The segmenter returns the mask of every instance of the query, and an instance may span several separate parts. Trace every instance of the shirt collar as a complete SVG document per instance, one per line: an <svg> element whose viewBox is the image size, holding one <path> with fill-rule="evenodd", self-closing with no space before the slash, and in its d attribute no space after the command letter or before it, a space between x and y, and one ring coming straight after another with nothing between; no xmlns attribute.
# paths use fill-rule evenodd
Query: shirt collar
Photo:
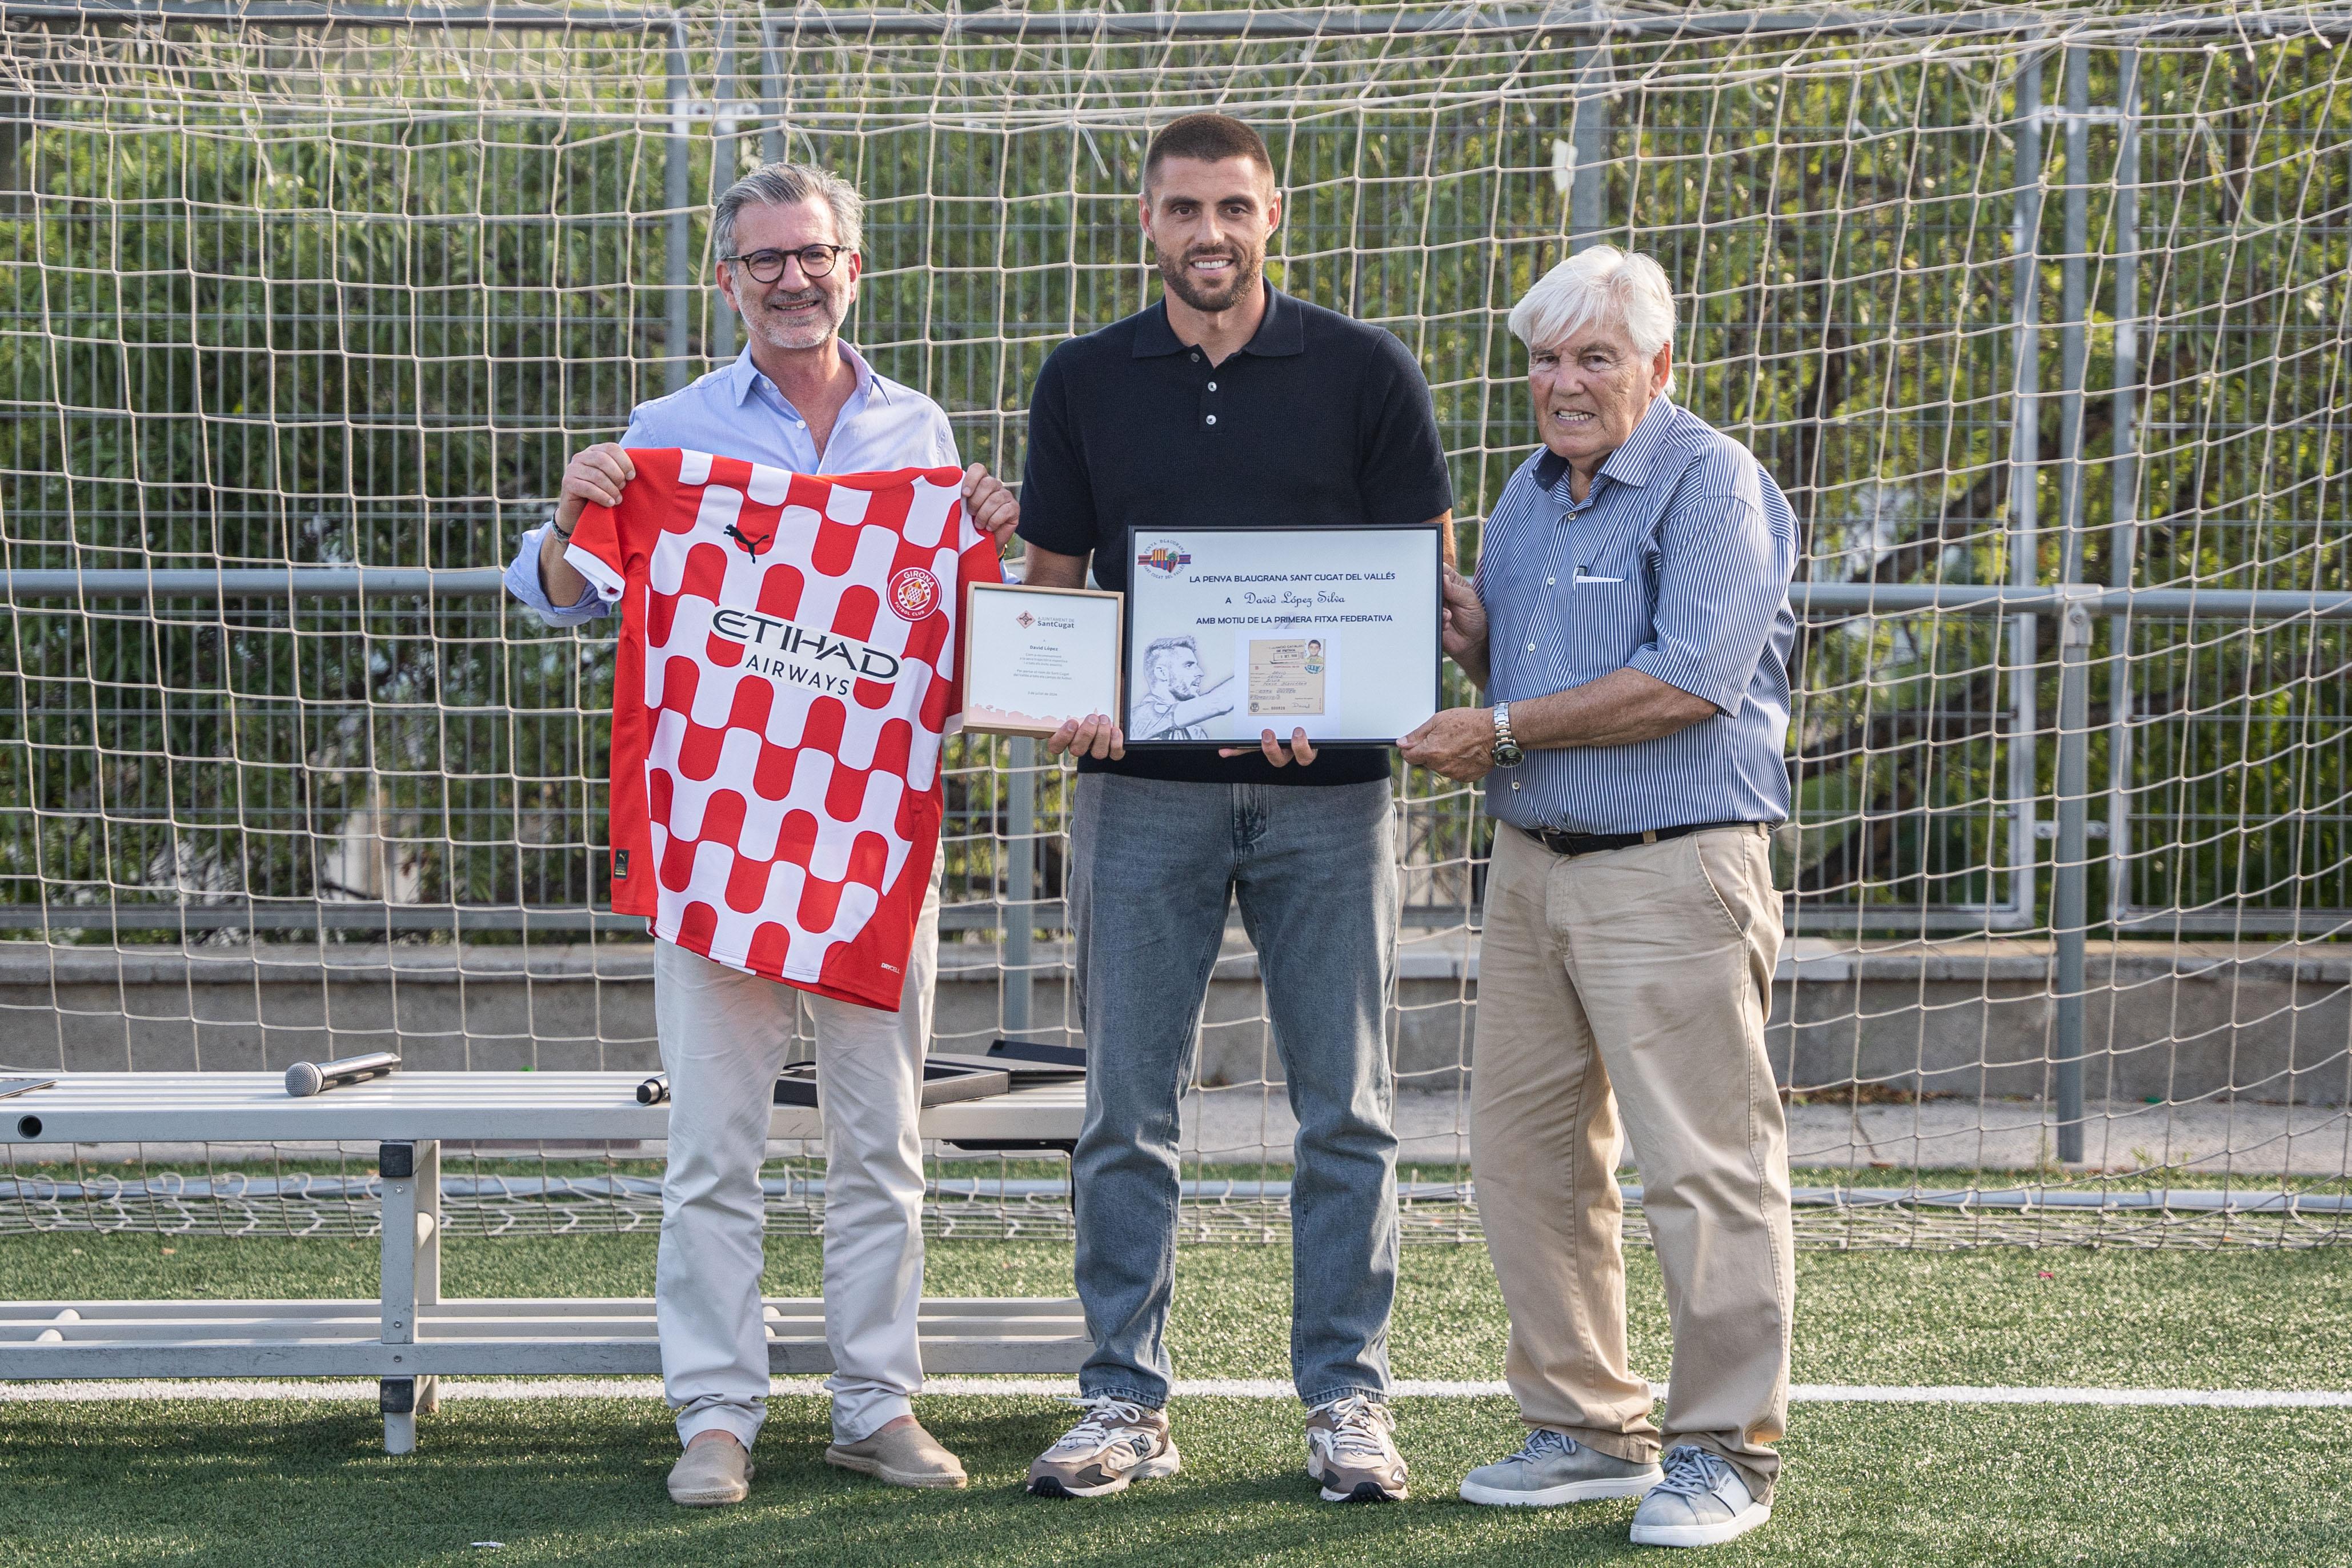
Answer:
<svg viewBox="0 0 2352 1568"><path fill-rule="evenodd" d="M1266 310L1255 333L1242 351L1259 357L1287 357L1303 353L1303 317L1297 304L1289 300L1269 282L1265 284Z"/></svg>
<svg viewBox="0 0 2352 1568"><path fill-rule="evenodd" d="M858 351L847 340L839 340L841 354L857 377L856 393L887 401L886 382L875 372Z"/></svg>
<svg viewBox="0 0 2352 1568"><path fill-rule="evenodd" d="M1286 357L1303 353L1303 316L1296 302L1290 301L1268 281L1263 283L1267 308L1255 334L1240 351L1258 357ZM1179 340L1169 322L1164 297L1143 312L1136 331L1132 357L1138 359L1164 356L1182 351L1188 347Z"/></svg>
<svg viewBox="0 0 2352 1568"><path fill-rule="evenodd" d="M748 346L730 365L726 372L726 382L734 402L739 406L749 398L761 378L761 374L752 361Z"/></svg>
<svg viewBox="0 0 2352 1568"><path fill-rule="evenodd" d="M754 389L764 377L755 365L748 344L725 372L727 384L736 405L740 406L750 398ZM838 340L841 355L857 378L854 395L873 395L887 402L887 385L854 347L845 340Z"/></svg>
<svg viewBox="0 0 2352 1568"><path fill-rule="evenodd" d="M1163 356L1181 351L1185 346L1176 337L1168 320L1165 302L1163 298L1146 308L1139 319L1131 356L1137 359Z"/></svg>
<svg viewBox="0 0 2352 1568"><path fill-rule="evenodd" d="M1639 486L1646 484L1652 464L1674 415L1670 397L1664 394L1654 397L1628 439L1604 459L1596 473L1615 482ZM1568 474L1568 460L1547 448L1538 459L1532 475L1539 488L1549 493Z"/></svg>

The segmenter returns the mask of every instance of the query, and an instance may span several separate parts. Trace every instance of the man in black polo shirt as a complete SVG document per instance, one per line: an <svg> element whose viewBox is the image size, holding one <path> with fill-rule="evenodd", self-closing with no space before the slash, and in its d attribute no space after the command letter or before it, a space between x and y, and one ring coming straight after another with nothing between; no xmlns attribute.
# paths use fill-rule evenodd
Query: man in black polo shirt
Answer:
<svg viewBox="0 0 2352 1568"><path fill-rule="evenodd" d="M1029 1490L1050 1496L1097 1496L1179 1468L1164 1407L1171 1385L1164 1336L1173 1276L1180 1111L1200 1009L1234 896L1258 952L1291 1103L1299 1121L1294 1186L1294 1375L1307 1414L1308 1471L1328 1500L1403 1497L1406 1470L1391 1437L1386 1348L1398 1246L1383 1007L1391 978L1398 903L1388 755L1384 747L1325 747L1265 730L1260 750L1162 750L1128 758L1115 721L1097 715L1053 737L1048 748L1079 755L1071 894L1081 1008L1090 1051L1087 1114L1075 1156L1078 1287L1096 1349L1080 1374L1087 1416L1031 1468ZM1407 350L1391 334L1283 296L1263 279L1265 240L1281 218L1270 156L1255 131L1222 115L1191 115L1162 129L1147 151L1141 219L1166 287L1162 303L1055 350L1034 386L1021 522L1030 584L1076 586L1128 587L1127 529L1209 524L1425 524L1450 531L1450 486L1427 386ZM1181 735L1216 694L1197 691L1181 646L1154 653L1160 732Z"/></svg>

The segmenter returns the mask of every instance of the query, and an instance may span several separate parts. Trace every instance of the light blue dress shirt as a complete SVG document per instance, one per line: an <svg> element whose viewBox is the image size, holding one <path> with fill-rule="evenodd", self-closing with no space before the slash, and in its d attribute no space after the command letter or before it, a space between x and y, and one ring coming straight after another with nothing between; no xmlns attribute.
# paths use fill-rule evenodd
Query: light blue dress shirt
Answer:
<svg viewBox="0 0 2352 1568"><path fill-rule="evenodd" d="M1663 396L1654 399L1628 440L1601 464L1584 502L1571 499L1566 460L1541 449L1511 477L1484 530L1475 582L1489 617L1489 700L1519 702L1587 684L1629 665L1713 704L1715 714L1669 737L1622 746L1529 749L1519 766L1489 771L1485 794L1492 816L1520 827L1609 835L1717 821L1780 822L1788 815L1790 793L1783 752L1791 704L1787 664L1795 625L1787 589L1795 564L1796 520L1783 495L1750 451Z"/></svg>
<svg viewBox="0 0 2352 1568"><path fill-rule="evenodd" d="M930 398L877 374L846 341L840 343L842 356L856 374L856 387L840 412L821 457L804 418L754 364L748 347L737 360L673 393L645 402L635 410L620 444L635 448L682 448L733 457L803 474L840 474L917 467L961 467L952 431L945 413ZM578 624L608 613L613 607L590 584L578 604L560 608L550 603L538 571L544 525L526 532L503 580L510 594L551 626Z"/></svg>

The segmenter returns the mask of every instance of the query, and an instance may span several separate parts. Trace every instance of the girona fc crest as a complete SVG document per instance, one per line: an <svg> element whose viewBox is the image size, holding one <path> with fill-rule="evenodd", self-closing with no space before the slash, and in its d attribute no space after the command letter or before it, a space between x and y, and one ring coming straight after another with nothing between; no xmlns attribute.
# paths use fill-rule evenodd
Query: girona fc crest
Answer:
<svg viewBox="0 0 2352 1568"><path fill-rule="evenodd" d="M895 573L889 581L887 598L891 610L903 620L912 622L920 621L934 612L940 601L940 588L936 577L928 569L910 567Z"/></svg>

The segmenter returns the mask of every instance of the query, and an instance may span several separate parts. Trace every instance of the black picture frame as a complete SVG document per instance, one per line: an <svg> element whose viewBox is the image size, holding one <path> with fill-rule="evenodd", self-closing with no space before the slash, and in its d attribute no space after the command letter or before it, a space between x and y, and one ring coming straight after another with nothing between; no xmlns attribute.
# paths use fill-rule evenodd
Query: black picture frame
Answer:
<svg viewBox="0 0 2352 1568"><path fill-rule="evenodd" d="M1432 713L1443 708L1443 644L1445 528L1425 523L1399 524L1317 524L1297 525L1223 524L1159 525L1148 528L1130 525L1124 530L1129 604L1122 632L1122 669L1118 687L1120 725L1124 727L1132 706L1132 686L1139 666L1136 642L1140 616L1135 612L1139 541L1147 535L1170 534L1424 534L1429 538L1432 556L1433 641L1428 666ZM1124 746L1129 752L1194 751L1234 747L1257 747L1259 737L1200 740L1137 740L1129 736ZM1372 737L1312 737L1315 747L1361 746L1395 747L1398 735Z"/></svg>

